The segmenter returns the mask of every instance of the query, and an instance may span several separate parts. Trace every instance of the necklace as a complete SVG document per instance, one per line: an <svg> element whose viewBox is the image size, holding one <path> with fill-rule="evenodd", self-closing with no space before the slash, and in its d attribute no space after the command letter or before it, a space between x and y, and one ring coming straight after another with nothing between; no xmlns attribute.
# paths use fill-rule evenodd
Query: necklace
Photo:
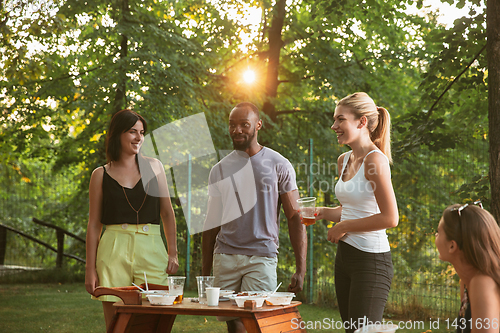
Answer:
<svg viewBox="0 0 500 333"><path fill-rule="evenodd" d="M130 207L136 212L137 216L137 224L139 224L139 212L142 208L144 204L148 194L149 186L150 183L148 181L148 183L144 199L139 209L137 210L133 207L129 200L124 187L122 185L122 190L123 190L125 197Z"/></svg>

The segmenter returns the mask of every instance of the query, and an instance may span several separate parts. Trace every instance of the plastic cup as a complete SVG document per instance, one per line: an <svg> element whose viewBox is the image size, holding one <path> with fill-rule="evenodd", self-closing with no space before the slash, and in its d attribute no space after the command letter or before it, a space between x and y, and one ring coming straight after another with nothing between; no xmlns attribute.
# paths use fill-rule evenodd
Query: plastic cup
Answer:
<svg viewBox="0 0 500 333"><path fill-rule="evenodd" d="M176 298L173 304L182 303L183 297L183 291L186 277L182 276L168 276L167 279L169 287L169 294L172 295L176 295Z"/></svg>
<svg viewBox="0 0 500 333"><path fill-rule="evenodd" d="M213 287L215 277L211 276L197 276L198 296L200 305L201 304L207 304L207 299L206 288L209 287Z"/></svg>
<svg viewBox="0 0 500 333"><path fill-rule="evenodd" d="M207 305L210 306L218 306L219 302L219 296L220 288L218 287L207 287L206 289L207 301Z"/></svg>
<svg viewBox="0 0 500 333"><path fill-rule="evenodd" d="M305 197L307 198L302 198L297 200L302 217L302 223L307 226L315 224L316 219L314 215L315 211L316 197Z"/></svg>

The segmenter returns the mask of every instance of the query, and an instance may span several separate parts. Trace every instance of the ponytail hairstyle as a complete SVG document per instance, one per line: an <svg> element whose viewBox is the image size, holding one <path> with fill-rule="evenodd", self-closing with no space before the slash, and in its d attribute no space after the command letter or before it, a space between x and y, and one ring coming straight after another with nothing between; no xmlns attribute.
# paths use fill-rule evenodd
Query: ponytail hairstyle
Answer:
<svg viewBox="0 0 500 333"><path fill-rule="evenodd" d="M454 240L463 252L466 261L483 274L490 276L500 287L500 229L494 217L486 210L474 205L469 205L464 208L458 204L447 207L443 213L443 230L448 241ZM462 208L459 215L458 208Z"/></svg>
<svg viewBox="0 0 500 333"><path fill-rule="evenodd" d="M375 145L386 155L390 163L392 163L390 140L390 116L388 111L382 107L377 107L373 100L365 92L357 92L346 97L339 101L338 106L344 106L348 107L358 120L364 115L367 119L367 128L370 134L370 138Z"/></svg>

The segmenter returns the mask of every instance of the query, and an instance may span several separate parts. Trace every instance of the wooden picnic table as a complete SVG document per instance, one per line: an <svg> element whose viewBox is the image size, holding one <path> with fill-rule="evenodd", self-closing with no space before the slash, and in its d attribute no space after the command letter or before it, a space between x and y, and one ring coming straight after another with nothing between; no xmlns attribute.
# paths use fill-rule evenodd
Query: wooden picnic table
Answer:
<svg viewBox="0 0 500 333"><path fill-rule="evenodd" d="M193 302L187 297L179 304L161 306L157 305L151 305L147 299L143 299L138 290L133 287L126 287L110 288L98 287L95 292L95 296L108 295L113 295L118 297L122 300L113 304L116 312L107 333L127 333L170 332L177 315L239 317L245 326L247 333L307 332L305 329L300 329L301 317L297 308L302 302L293 302L288 305L264 305L259 308L241 308L229 301L219 302L219 306L210 306ZM165 286L152 285L154 289L169 289Z"/></svg>
<svg viewBox="0 0 500 333"><path fill-rule="evenodd" d="M168 306L151 305L148 300L142 299L140 293L126 291L112 293L123 300L113 304L117 313L107 333L122 333L171 332L175 319L177 315L217 316L240 317L248 333L307 332L300 328L301 317L297 307L302 302L294 301L289 305L270 306L265 304L260 308L240 308L229 301L221 301L218 306L210 306L193 302L188 298L184 298L182 303ZM110 294L107 287L106 291L100 291L99 295Z"/></svg>
<svg viewBox="0 0 500 333"><path fill-rule="evenodd" d="M228 301L222 302L216 307L192 302L190 298L185 298L182 303L169 306L164 306L150 305L148 300L143 300L142 305L126 305L121 301L114 304L117 316L114 325L110 331L114 333L137 332L170 332L177 315L218 316L240 317L248 333L268 333L289 332L305 332L305 330L293 329L299 326L301 319L300 313L298 312L297 307L302 302L293 302L289 305L277 306L272 306L264 305L260 308L250 309L240 308Z"/></svg>

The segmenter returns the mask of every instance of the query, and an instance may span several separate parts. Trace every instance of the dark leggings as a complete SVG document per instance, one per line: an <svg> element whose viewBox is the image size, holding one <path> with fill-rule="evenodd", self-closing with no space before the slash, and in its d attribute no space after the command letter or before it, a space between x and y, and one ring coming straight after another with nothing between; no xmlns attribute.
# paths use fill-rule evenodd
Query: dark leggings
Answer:
<svg viewBox="0 0 500 333"><path fill-rule="evenodd" d="M371 253L362 251L342 241L339 240L335 262L335 286L340 313L345 328L347 333L352 333L358 328L360 323L363 327L363 317L367 319L368 323L382 322L382 318L384 309L390 289L391 282L393 277L393 266L390 252L380 253Z"/></svg>

